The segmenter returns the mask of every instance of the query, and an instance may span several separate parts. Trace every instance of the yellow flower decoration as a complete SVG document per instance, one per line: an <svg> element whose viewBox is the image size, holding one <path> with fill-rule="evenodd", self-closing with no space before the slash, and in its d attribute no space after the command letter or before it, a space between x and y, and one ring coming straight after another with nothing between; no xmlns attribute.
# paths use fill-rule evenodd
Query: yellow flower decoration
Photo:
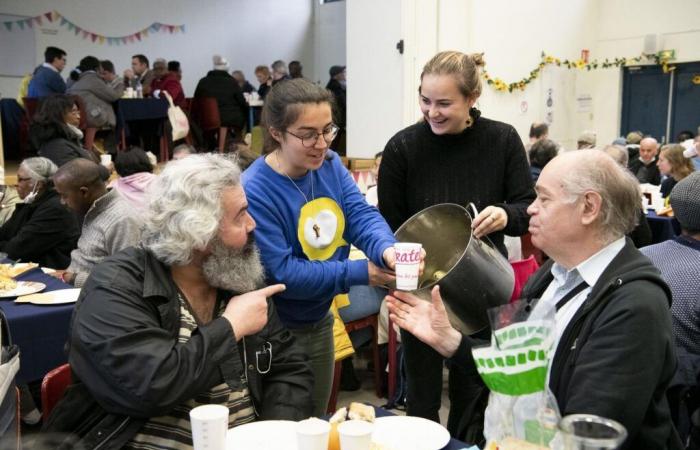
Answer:
<svg viewBox="0 0 700 450"><path fill-rule="evenodd" d="M339 205L332 198L322 197L305 204L301 209L298 223L297 236L305 255L311 260L326 260L332 256L338 248L349 244L342 238L345 228L345 218Z"/></svg>

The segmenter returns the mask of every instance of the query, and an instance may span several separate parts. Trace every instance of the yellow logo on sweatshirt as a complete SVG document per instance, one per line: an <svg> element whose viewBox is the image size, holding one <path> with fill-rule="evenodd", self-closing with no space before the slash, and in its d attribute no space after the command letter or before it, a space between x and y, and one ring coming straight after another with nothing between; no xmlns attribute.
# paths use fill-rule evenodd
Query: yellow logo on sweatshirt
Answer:
<svg viewBox="0 0 700 450"><path fill-rule="evenodd" d="M311 260L326 260L332 256L338 248L347 245L342 236L345 229L345 219L341 208L333 199L326 197L321 197L303 205L300 212L297 234L303 250L307 257Z"/></svg>

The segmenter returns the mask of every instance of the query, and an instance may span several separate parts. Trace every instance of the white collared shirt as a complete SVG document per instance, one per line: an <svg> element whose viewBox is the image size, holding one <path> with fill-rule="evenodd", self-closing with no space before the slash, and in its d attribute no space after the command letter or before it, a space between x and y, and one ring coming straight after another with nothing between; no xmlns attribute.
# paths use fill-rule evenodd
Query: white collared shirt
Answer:
<svg viewBox="0 0 700 450"><path fill-rule="evenodd" d="M557 263L552 264L551 272L554 278L542 295L532 311L534 315L539 309L540 314L549 307L555 308L558 301L582 281L586 282L588 286L572 298L557 311L555 317L556 325L552 350L550 358L553 358L561 337L576 313L586 300L593 287L609 264L624 247L626 238L623 236L608 245L569 271ZM568 283L567 291L557 292L558 289ZM550 362L547 378L551 369L551 360Z"/></svg>
<svg viewBox="0 0 700 450"><path fill-rule="evenodd" d="M58 69L51 64L49 63L44 62L42 65L44 67L49 68L54 71L54 72L59 73Z"/></svg>

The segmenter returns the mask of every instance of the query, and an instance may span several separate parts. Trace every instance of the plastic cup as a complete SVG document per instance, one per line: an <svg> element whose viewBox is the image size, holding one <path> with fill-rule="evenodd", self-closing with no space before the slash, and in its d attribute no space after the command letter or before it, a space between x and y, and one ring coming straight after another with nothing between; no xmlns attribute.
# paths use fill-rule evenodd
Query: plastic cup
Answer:
<svg viewBox="0 0 700 450"><path fill-rule="evenodd" d="M228 428L229 418L229 409L222 405L204 405L195 408L190 411L193 444L194 450L225 450L226 444L226 436Z"/></svg>
<svg viewBox="0 0 700 450"><path fill-rule="evenodd" d="M101 155L100 156L100 162L102 166L108 167L111 165L112 161L112 156L109 154L103 154Z"/></svg>
<svg viewBox="0 0 700 450"><path fill-rule="evenodd" d="M374 430L374 426L372 423L360 420L350 420L340 423L338 426L338 431L340 439L340 446L341 450L369 450L371 446L372 434Z"/></svg>
<svg viewBox="0 0 700 450"><path fill-rule="evenodd" d="M331 426L328 422L317 418L310 418L299 422L298 422L296 430L297 434L297 448L305 450L327 450L328 446L329 434Z"/></svg>
<svg viewBox="0 0 700 450"><path fill-rule="evenodd" d="M624 442L627 436L627 432L624 426L613 420L594 415L584 414L575 414L566 416L560 421L559 428L563 436L565 447L568 450L613 450L619 448Z"/></svg>
<svg viewBox="0 0 700 450"><path fill-rule="evenodd" d="M420 259L422 244L418 243L395 243L394 247L396 255L396 263L395 267L396 279L396 286L397 290L410 291L418 289Z"/></svg>
<svg viewBox="0 0 700 450"><path fill-rule="evenodd" d="M131 87L127 87L124 92L124 98L135 98L135 92L133 88Z"/></svg>

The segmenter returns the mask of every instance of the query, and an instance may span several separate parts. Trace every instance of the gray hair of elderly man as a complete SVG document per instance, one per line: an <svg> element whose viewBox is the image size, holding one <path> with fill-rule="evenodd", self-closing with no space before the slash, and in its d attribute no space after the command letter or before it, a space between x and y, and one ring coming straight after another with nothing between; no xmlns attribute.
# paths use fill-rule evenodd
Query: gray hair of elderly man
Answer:
<svg viewBox="0 0 700 450"><path fill-rule="evenodd" d="M20 166L24 168L32 180L36 182L50 182L52 177L59 168L50 160L43 157L32 157L26 159L21 162Z"/></svg>
<svg viewBox="0 0 700 450"><path fill-rule="evenodd" d="M560 157L572 158L570 169L561 178L562 187L572 203L578 201L588 192L598 193L602 199L598 222L598 232L603 242L608 243L631 232L638 224L641 205L641 193L638 181L630 171L623 167L610 156L601 151L581 151L564 154Z"/></svg>
<svg viewBox="0 0 700 450"><path fill-rule="evenodd" d="M226 189L240 186L240 170L236 163L227 157L213 154L195 154L185 159L169 162L151 186L149 207L145 219L143 238L144 246L148 249L161 261L169 265L183 265L191 262L193 251L205 249L216 235L223 212L222 194Z"/></svg>

